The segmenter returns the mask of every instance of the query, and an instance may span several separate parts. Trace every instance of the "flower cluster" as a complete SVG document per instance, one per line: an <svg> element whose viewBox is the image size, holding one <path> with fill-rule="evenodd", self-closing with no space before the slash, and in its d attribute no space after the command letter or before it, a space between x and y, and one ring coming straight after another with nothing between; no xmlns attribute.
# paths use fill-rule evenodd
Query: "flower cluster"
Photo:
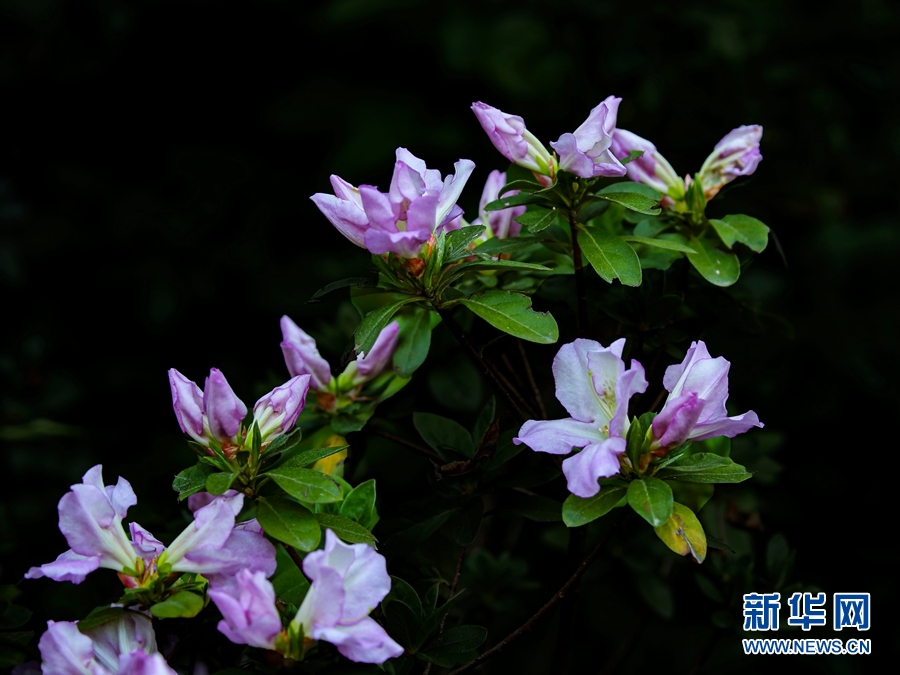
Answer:
<svg viewBox="0 0 900 675"><path fill-rule="evenodd" d="M242 434L242 423L247 414L247 407L235 394L221 372L215 368L211 369L203 390L174 368L168 372L174 410L181 430L199 444L209 447L211 441L219 445L227 456L232 457L237 449L243 446L247 439ZM310 374L299 374L259 399L254 406L252 423L258 426L263 443L290 432L305 404L306 395L310 385Z"/></svg>
<svg viewBox="0 0 900 675"><path fill-rule="evenodd" d="M630 424L628 417L628 402L633 394L644 392L648 386L642 366L634 360L627 370L621 356L625 341L621 339L606 347L595 341L580 339L562 347L552 363L557 398L569 414L569 418L545 421L527 420L513 442L526 445L536 451L568 456L574 447L582 450L563 461L562 466L570 493L583 498L593 497L601 490L597 479L617 475L621 470L620 457L626 448L626 438ZM763 427L753 411L733 417L728 416L725 405L728 395L727 374L731 364L722 357L712 358L701 340L693 343L682 363L668 367L663 381L664 387L670 394L663 408L653 421L651 449L661 454L690 440L703 440L719 436L733 437L755 426Z"/></svg>
<svg viewBox="0 0 900 675"><path fill-rule="evenodd" d="M234 584L219 590L210 591L210 596L222 613L223 618L218 627L232 642L270 649L276 649L287 655L302 655L308 641L324 640L337 646L339 652L352 661L368 663L380 663L403 653L403 649L368 615L390 591L391 583L383 557L366 544L344 545L330 529L326 531L325 548L308 554L303 560L303 571L312 583L295 616L285 630L275 603L275 594L272 585L263 574L244 571L238 574Z"/></svg>
<svg viewBox="0 0 900 675"><path fill-rule="evenodd" d="M427 169L425 163L404 148L398 148L391 185L387 193L380 192L377 187L367 185L353 186L337 176L330 177L335 195L320 193L313 195L312 200L332 224L351 242L378 255L393 253L405 258L418 258L424 244L443 231L459 228L462 211L456 203L475 165L469 160L461 159L455 165L455 174L442 179L438 171Z"/></svg>
<svg viewBox="0 0 900 675"><path fill-rule="evenodd" d="M149 588L172 572L202 573L213 584L224 583L241 569L260 571L271 577L275 570L275 552L255 520L235 523L243 505L243 495L231 491L219 497L204 497L193 501L194 521L167 547L136 522L129 524L130 538L125 533L122 522L129 507L136 504L137 500L129 482L120 476L115 486L105 486L102 479L102 467L98 464L87 471L81 484L76 484L59 502L59 527L71 548L52 562L30 569L25 578L49 577L54 580L81 583L89 573L101 567L116 571L126 588Z"/></svg>

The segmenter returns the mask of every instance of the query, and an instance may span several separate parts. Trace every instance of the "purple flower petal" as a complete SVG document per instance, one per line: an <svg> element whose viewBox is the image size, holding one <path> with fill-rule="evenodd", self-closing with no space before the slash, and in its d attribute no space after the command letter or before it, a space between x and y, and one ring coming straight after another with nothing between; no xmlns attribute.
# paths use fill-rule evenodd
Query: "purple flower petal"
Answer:
<svg viewBox="0 0 900 675"><path fill-rule="evenodd" d="M329 221L350 241L360 247L364 247L364 234L369 225L358 191L352 185L335 175L331 175L331 181L335 194L334 196L323 193L318 193L312 196L312 200Z"/></svg>
<svg viewBox="0 0 900 675"><path fill-rule="evenodd" d="M241 422L247 414L247 408L236 396L222 373L218 369L212 368L205 382L203 397L204 409L208 419L210 431L213 437L223 443L229 443L239 432Z"/></svg>
<svg viewBox="0 0 900 675"><path fill-rule="evenodd" d="M205 445L207 442L204 436L203 411L203 393L197 385L173 368L168 371L169 380L174 411L181 431Z"/></svg>
<svg viewBox="0 0 900 675"><path fill-rule="evenodd" d="M578 497L587 498L595 496L600 490L598 479L604 477L609 477L619 473L620 465L617 456L626 450L626 440L620 437L612 437L600 443L589 445L580 452L563 461L562 468L567 480L567 489Z"/></svg>
<svg viewBox="0 0 900 675"><path fill-rule="evenodd" d="M83 556L69 550L57 556L56 561L36 567L31 567L23 578L32 579L46 577L56 581L68 581L79 585L89 573L99 568L101 559L99 555L95 556Z"/></svg>
<svg viewBox="0 0 900 675"><path fill-rule="evenodd" d="M307 374L311 375L311 387L317 390L326 390L332 378L329 364L320 356L315 340L298 327L288 316L282 316L280 323L283 339L281 346L289 373L293 377Z"/></svg>
<svg viewBox="0 0 900 675"><path fill-rule="evenodd" d="M218 629L234 643L269 649L274 647L276 637L281 633L282 625L280 617L275 605L275 590L263 572L252 572L246 568L236 573L235 584L223 589L210 589L209 595L224 617L218 624Z"/></svg>
<svg viewBox="0 0 900 675"><path fill-rule="evenodd" d="M84 675L91 672L90 667L94 664L93 644L89 637L81 634L74 622L55 622L51 620L47 622L48 629L40 638L38 647L42 658L42 671L44 675Z"/></svg>
<svg viewBox="0 0 900 675"><path fill-rule="evenodd" d="M368 354L361 353L357 356L356 363L358 376L353 381L358 384L373 379L382 373L389 365L397 346L399 331L400 327L398 321L391 321L380 333Z"/></svg>
<svg viewBox="0 0 900 675"><path fill-rule="evenodd" d="M569 454L575 446L579 448L605 440L598 427L593 422L583 422L570 418L564 419L540 421L530 420L524 423L519 432L518 436L512 440L516 444L524 443L533 450L553 454Z"/></svg>
<svg viewBox="0 0 900 675"><path fill-rule="evenodd" d="M258 400L253 409L254 421L258 424L262 440L265 441L276 436L288 433L293 428L300 413L304 407L307 393L309 389L311 375L299 375L273 390Z"/></svg>
<svg viewBox="0 0 900 675"><path fill-rule="evenodd" d="M324 627L314 630L314 638L324 640L336 645L339 653L353 662L380 664L391 658L397 657L403 654L404 650L398 643L393 640L379 624L369 617L364 617L357 622L349 625L339 624L333 627Z"/></svg>

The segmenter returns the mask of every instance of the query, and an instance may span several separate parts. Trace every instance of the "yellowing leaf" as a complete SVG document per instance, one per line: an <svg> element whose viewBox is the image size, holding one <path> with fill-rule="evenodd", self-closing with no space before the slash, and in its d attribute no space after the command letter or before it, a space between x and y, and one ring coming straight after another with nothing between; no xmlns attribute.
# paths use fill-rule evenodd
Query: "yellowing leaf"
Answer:
<svg viewBox="0 0 900 675"><path fill-rule="evenodd" d="M706 556L707 550L706 536L700 523L696 516L687 506L674 502L672 509L672 514L666 522L654 529L658 537L672 550L680 555L686 555L691 554L698 563L702 563Z"/></svg>

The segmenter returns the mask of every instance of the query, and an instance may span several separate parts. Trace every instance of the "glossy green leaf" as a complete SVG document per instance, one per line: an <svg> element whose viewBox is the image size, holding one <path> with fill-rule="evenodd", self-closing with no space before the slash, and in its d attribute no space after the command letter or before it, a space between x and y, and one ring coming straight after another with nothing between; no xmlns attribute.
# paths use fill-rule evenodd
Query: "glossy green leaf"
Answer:
<svg viewBox="0 0 900 675"><path fill-rule="evenodd" d="M455 269L453 273L458 273L471 270L483 270L481 271L494 270L503 271L514 270L552 271L547 267L539 264L510 260L482 260L464 263Z"/></svg>
<svg viewBox="0 0 900 675"><path fill-rule="evenodd" d="M299 606L302 602L309 588L310 584L297 565L281 545L276 545L276 570L271 580L276 596L284 602Z"/></svg>
<svg viewBox="0 0 900 675"><path fill-rule="evenodd" d="M730 249L735 242L743 244L757 253L761 252L767 247L769 229L764 223L752 217L740 214L726 216L720 220L713 220L709 221L725 245Z"/></svg>
<svg viewBox="0 0 900 675"><path fill-rule="evenodd" d="M710 453L700 453L686 456L675 462L666 466L659 474L659 478L672 479L684 482L701 483L739 483L753 476L744 467L733 462L730 458Z"/></svg>
<svg viewBox="0 0 900 675"><path fill-rule="evenodd" d="M677 241L666 239L660 239L636 236L622 236L621 239L627 242L632 242L669 250L687 253L695 253L694 249Z"/></svg>
<svg viewBox="0 0 900 675"><path fill-rule="evenodd" d="M86 617L77 622L77 627L81 634L111 621L117 620L121 617L131 614L133 611L118 607L103 606L95 609Z"/></svg>
<svg viewBox="0 0 900 675"><path fill-rule="evenodd" d="M221 495L229 489L234 478L234 474L228 473L213 473L207 477L206 484L206 491L213 495Z"/></svg>
<svg viewBox="0 0 900 675"><path fill-rule="evenodd" d="M672 513L666 522L654 529L658 537L672 550L680 555L691 555L697 562L702 563L706 556L707 550L706 536L701 525L693 512L684 505L674 502L672 508Z"/></svg>
<svg viewBox="0 0 900 675"><path fill-rule="evenodd" d="M310 503L327 503L340 501L342 497L341 489L330 477L318 471L292 466L287 463L268 471L264 475L272 479L288 494L297 499Z"/></svg>
<svg viewBox="0 0 900 675"><path fill-rule="evenodd" d="M371 530L379 519L376 509L376 485L374 479L370 479L354 487L344 498L340 506L339 515L354 521L366 529Z"/></svg>
<svg viewBox="0 0 900 675"><path fill-rule="evenodd" d="M660 479L652 477L645 477L631 482L627 491L628 504L653 527L658 527L664 524L672 514L673 495L670 486Z"/></svg>
<svg viewBox="0 0 900 675"><path fill-rule="evenodd" d="M203 596L187 591L182 591L174 594L165 600L150 607L150 612L154 617L162 619L169 618L188 618L196 616L204 608L204 600Z"/></svg>
<svg viewBox="0 0 900 675"><path fill-rule="evenodd" d="M401 326L397 347L393 356L393 367L403 377L409 377L420 367L427 357L430 347L433 328L440 322L440 317L435 312L423 307L415 307L410 315L397 317Z"/></svg>
<svg viewBox="0 0 900 675"><path fill-rule="evenodd" d="M632 211L648 215L656 215L660 213L659 203L662 196L657 193L655 197L649 195L652 188L633 183L616 183L594 194L599 198L619 204Z"/></svg>
<svg viewBox="0 0 900 675"><path fill-rule="evenodd" d="M259 497L258 501L257 518L264 531L274 538L302 551L308 552L316 549L321 539L321 530L319 522L313 514L303 506L287 498L282 497L268 498Z"/></svg>
<svg viewBox="0 0 900 675"><path fill-rule="evenodd" d="M503 186L498 192L499 195L504 195L511 191L516 190L522 191L530 193L541 190L545 187L534 181L526 179L516 179Z"/></svg>
<svg viewBox="0 0 900 675"><path fill-rule="evenodd" d="M624 503L628 487L621 485L603 486L599 493L593 497L587 498L582 498L570 494L562 505L562 514L563 522L569 527L576 527L584 525L597 519Z"/></svg>
<svg viewBox="0 0 900 675"><path fill-rule="evenodd" d="M598 229L579 225L577 239L582 252L599 276L609 283L617 277L623 285L640 286L642 275L640 261L634 249L621 238Z"/></svg>
<svg viewBox="0 0 900 675"><path fill-rule="evenodd" d="M468 226L448 232L444 235L444 243L445 249L443 259L444 264L453 262L467 256L472 255L468 247L471 243L485 232L485 226L481 225L475 226Z"/></svg>
<svg viewBox="0 0 900 675"><path fill-rule="evenodd" d="M477 295L473 295L460 301L471 311L501 331L522 339L541 344L552 344L558 340L558 325L550 313L539 313L531 309L532 302L530 297L521 294L496 290L491 290Z"/></svg>
<svg viewBox="0 0 900 675"><path fill-rule="evenodd" d="M453 420L431 413L415 412L413 416L413 425L428 445L442 456L446 456L446 450L451 450L469 458L473 458L475 449L471 434L464 427Z"/></svg>
<svg viewBox="0 0 900 675"><path fill-rule="evenodd" d="M321 301L324 297L337 290L349 287L364 288L373 288L377 286L378 280L377 276L374 272L372 276L360 276L341 279L330 283L316 291L307 302L312 303Z"/></svg>
<svg viewBox="0 0 900 675"><path fill-rule="evenodd" d="M535 207L516 218L516 222L522 224L528 232L535 233L539 232L555 222L558 216L558 209L554 207L547 209Z"/></svg>
<svg viewBox="0 0 900 675"><path fill-rule="evenodd" d="M215 468L205 463L199 462L196 464L178 473L173 480L172 487L178 494L179 501L182 500L195 493L206 490L207 477L216 472Z"/></svg>
<svg viewBox="0 0 900 675"><path fill-rule="evenodd" d="M368 529L348 518L339 515L323 513L316 513L315 517L322 529L332 529L339 538L351 544L362 543L368 544L374 548L377 540Z"/></svg>
<svg viewBox="0 0 900 675"><path fill-rule="evenodd" d="M484 206L484 210L490 212L504 209L516 206L531 204L548 204L546 197L534 194L520 193L521 194L509 196L490 202Z"/></svg>
<svg viewBox="0 0 900 675"><path fill-rule="evenodd" d="M405 605L411 610L418 621L423 617L423 608L422 603L415 589L407 581L395 576L391 576L391 589L389 593L382 602L382 606L385 614L389 614L392 610L392 602L399 602Z"/></svg>
<svg viewBox="0 0 900 675"><path fill-rule="evenodd" d="M347 444L308 449L305 450L296 446L284 452L280 461L276 466L277 469L299 468L309 466L320 460L342 451L349 447ZM333 428L330 433L334 432Z"/></svg>
<svg viewBox="0 0 900 675"><path fill-rule="evenodd" d="M686 254L691 265L708 281L714 285L722 287L730 286L736 282L740 273L740 264L736 255L730 252L724 251L717 247L717 242L705 237L689 239L689 245L695 252Z"/></svg>
<svg viewBox="0 0 900 675"><path fill-rule="evenodd" d="M368 353L371 349L380 333L390 322L397 311L406 304L419 301L417 296L406 296L382 306L366 314L356 329L354 336L357 352Z"/></svg>

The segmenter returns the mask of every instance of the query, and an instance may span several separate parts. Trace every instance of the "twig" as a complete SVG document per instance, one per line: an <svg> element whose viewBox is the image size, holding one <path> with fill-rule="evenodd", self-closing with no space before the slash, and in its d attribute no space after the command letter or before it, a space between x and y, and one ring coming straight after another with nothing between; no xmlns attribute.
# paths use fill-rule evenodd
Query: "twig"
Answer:
<svg viewBox="0 0 900 675"><path fill-rule="evenodd" d="M453 579L451 584L447 601L448 602L454 597L459 580L466 547L461 547L457 562ZM448 614L447 612L442 617L438 633L439 636L443 633ZM421 675L429 675L431 670L432 664L428 663Z"/></svg>
<svg viewBox="0 0 900 675"><path fill-rule="evenodd" d="M524 423L528 418L514 398L510 391L503 383L491 365L481 356L468 339L460 326L452 317L450 312L444 309L436 309L447 327L467 353L472 361L491 382L495 389L507 403L520 422Z"/></svg>
<svg viewBox="0 0 900 675"><path fill-rule="evenodd" d="M542 419L547 419L547 414L539 389L537 385L531 368L530 363L521 340L516 340L517 344L525 369L527 378L531 386L536 403Z"/></svg>
<svg viewBox="0 0 900 675"><path fill-rule="evenodd" d="M282 543L285 550L291 558L298 568L302 569L303 560L292 546Z"/></svg>
<svg viewBox="0 0 900 675"><path fill-rule="evenodd" d="M553 596L530 618L523 624L500 642L493 647L459 668L451 672L450 675L456 675L471 670L496 654L520 637L533 626L535 622L550 610L558 601L562 599L597 557L617 526L618 520L610 530L581 563L573 574Z"/></svg>
<svg viewBox="0 0 900 675"><path fill-rule="evenodd" d="M431 450L388 432L375 428L370 425L366 428L370 433L377 435L414 450L429 457L434 460L443 464L444 460L436 453Z"/></svg>
<svg viewBox="0 0 900 675"><path fill-rule="evenodd" d="M578 320L578 333L579 337L588 337L591 333L587 305L587 290L585 273L583 268L582 253L577 237L577 223L575 213L570 211L569 220L573 253L573 262L575 275L578 310L577 316Z"/></svg>

